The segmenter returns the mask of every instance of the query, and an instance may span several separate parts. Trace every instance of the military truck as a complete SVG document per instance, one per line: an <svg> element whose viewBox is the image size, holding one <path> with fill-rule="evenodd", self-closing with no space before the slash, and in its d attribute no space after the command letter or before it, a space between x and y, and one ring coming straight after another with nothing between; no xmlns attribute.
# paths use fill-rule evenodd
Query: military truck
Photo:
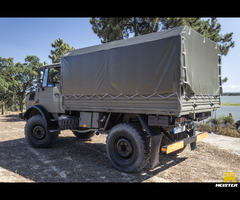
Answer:
<svg viewBox="0 0 240 200"><path fill-rule="evenodd" d="M152 168L159 164L159 154L164 153L168 154L183 149L188 143L193 151L196 147L196 142L206 137L206 133L196 133L194 122L208 118L212 112L220 108L221 85L221 57L218 44L200 34L185 25L181 27L103 44L79 49L67 52L61 59L61 63L43 66L40 70L43 72L35 91L27 95L26 100L27 109L23 116L27 121L25 128L25 136L30 145L37 148L47 148L53 145L61 131L67 129L71 130L76 137L82 139L91 137L95 134L107 134L106 149L109 160L116 169L128 173L138 171L144 168L149 161Z"/></svg>

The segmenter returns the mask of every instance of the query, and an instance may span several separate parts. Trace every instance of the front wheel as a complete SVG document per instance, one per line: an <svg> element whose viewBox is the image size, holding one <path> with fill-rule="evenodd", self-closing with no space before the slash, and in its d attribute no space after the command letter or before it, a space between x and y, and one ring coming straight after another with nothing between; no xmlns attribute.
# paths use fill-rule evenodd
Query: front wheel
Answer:
<svg viewBox="0 0 240 200"><path fill-rule="evenodd" d="M106 144L107 152L109 159L115 168L121 171L129 173L136 171L139 171L145 167L149 159L150 155L149 145L150 141L148 136L143 131L140 127L129 123L124 123L116 125L112 128L108 135Z"/></svg>
<svg viewBox="0 0 240 200"><path fill-rule="evenodd" d="M25 135L26 139L30 145L36 148L47 148L52 146L55 142L57 138L59 133L57 132L51 133L49 132L47 127L46 127L44 119L40 116L42 115L35 115L28 120L25 127Z"/></svg>

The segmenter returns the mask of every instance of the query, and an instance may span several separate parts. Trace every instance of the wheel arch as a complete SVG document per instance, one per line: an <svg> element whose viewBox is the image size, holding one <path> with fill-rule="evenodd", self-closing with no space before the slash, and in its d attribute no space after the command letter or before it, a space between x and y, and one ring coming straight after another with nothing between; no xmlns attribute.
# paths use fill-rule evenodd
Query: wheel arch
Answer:
<svg viewBox="0 0 240 200"><path fill-rule="evenodd" d="M39 115L40 114L43 118L45 122L45 123L47 126L50 125L50 119L53 118L51 115L43 106L39 105L35 105L35 106L30 107L26 112L24 115L24 118L28 120L30 118L35 115Z"/></svg>

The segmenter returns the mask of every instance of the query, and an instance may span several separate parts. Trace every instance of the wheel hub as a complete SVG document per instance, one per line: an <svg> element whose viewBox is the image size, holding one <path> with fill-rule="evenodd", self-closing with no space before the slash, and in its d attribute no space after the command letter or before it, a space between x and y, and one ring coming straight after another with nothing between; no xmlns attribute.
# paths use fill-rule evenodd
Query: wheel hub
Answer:
<svg viewBox="0 0 240 200"><path fill-rule="evenodd" d="M133 151L132 145L130 141L129 140L125 138L120 138L122 139L119 139L116 146L117 146L117 153L123 158L128 158L132 155Z"/></svg>
<svg viewBox="0 0 240 200"><path fill-rule="evenodd" d="M35 138L40 140L44 138L45 136L45 129L41 126L35 126L33 130L33 135Z"/></svg>

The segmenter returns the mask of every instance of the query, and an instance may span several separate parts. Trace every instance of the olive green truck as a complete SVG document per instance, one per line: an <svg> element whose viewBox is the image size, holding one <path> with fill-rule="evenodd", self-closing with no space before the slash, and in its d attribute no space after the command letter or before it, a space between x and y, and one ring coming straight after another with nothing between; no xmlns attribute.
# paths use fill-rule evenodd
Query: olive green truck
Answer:
<svg viewBox="0 0 240 200"><path fill-rule="evenodd" d="M220 108L221 84L221 56L218 44L200 34L185 25L177 28L139 36L128 39L115 41L104 44L83 48L67 52L61 59L61 63L43 66L41 70L42 74L35 91L26 96L26 111L22 117L27 120L25 128L25 136L30 145L37 148L47 148L53 145L61 131L69 128L77 138L89 138L96 134L108 134L106 144L106 150L110 161L115 168L124 172L133 172L142 170L149 161L152 168L158 165L160 153L170 153L181 150L189 143L192 151L196 148L196 142L206 137L206 133L196 134L194 122L208 118L212 112Z"/></svg>

